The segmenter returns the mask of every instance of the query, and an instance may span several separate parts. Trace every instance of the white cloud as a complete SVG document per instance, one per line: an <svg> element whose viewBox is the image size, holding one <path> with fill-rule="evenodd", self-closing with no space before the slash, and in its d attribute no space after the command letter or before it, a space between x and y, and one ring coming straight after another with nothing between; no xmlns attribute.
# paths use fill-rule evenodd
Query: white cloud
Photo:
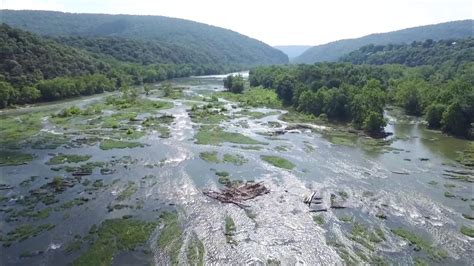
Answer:
<svg viewBox="0 0 474 266"><path fill-rule="evenodd" d="M15 9L25 9L58 10L70 12L154 15L161 15L189 19L230 29L261 40L273 45L282 44L319 44L339 39L357 37L376 32L383 32L415 26L469 18L473 17L473 7L472 0L395 0L391 1L377 0L329 0L325 1L315 0L247 0L233 1L211 0L113 0L94 1L90 0L2 0L2 8Z"/></svg>

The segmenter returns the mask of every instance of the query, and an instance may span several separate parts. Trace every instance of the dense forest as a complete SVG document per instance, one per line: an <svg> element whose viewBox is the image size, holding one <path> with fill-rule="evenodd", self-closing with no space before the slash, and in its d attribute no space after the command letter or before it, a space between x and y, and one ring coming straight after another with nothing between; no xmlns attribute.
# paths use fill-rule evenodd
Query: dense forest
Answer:
<svg viewBox="0 0 474 266"><path fill-rule="evenodd" d="M428 39L437 40L463 39L473 36L473 20L463 20L430 25L422 26L384 33L372 34L363 37L336 41L310 48L298 57L291 61L295 63L311 63L328 61L333 62L338 61L340 57L364 46L372 44L376 46L380 45L410 43L414 41L423 41Z"/></svg>
<svg viewBox="0 0 474 266"><path fill-rule="evenodd" d="M371 64L375 65L388 64L402 64L408 66L430 65L438 68L446 64L450 67L456 70L458 66L464 62L474 62L474 38L467 39L445 40L434 41L430 39L420 42L413 42L409 44L367 45L342 57L339 61L346 62L350 62L356 64Z"/></svg>
<svg viewBox="0 0 474 266"><path fill-rule="evenodd" d="M252 70L249 79L251 86L261 86L275 90L283 103L294 108L298 111L314 115L331 121L351 123L355 128L362 129L372 136L383 136L383 128L386 123L383 116L384 108L388 103L403 107L406 112L411 115L425 116L429 127L442 129L446 133L467 138L473 138L472 125L474 121L474 80L472 74L474 70L474 63L470 61L463 61L455 72L449 67L441 68L437 70L430 66L424 66L411 68L400 65L373 66L369 65L355 65L348 63L320 63L309 65L259 67Z"/></svg>
<svg viewBox="0 0 474 266"><path fill-rule="evenodd" d="M198 59L204 58L209 63L224 65L234 65L249 66L273 64L283 64L288 62L288 57L282 52L259 41L229 30L187 20L158 16L113 15L97 14L79 14L45 11L24 11L2 10L0 21L11 26L43 35L59 37L70 36L95 37L113 37L144 41L140 43L130 43L114 46L129 53L127 46L139 46L141 50L147 51L157 49L155 45L148 46L151 41L160 43L164 50L168 48L175 49L179 48L178 58L190 53ZM65 42L96 51L104 49L87 43L87 40L72 40L65 40ZM187 55L186 60L197 60ZM110 44L111 39L101 41ZM186 61L187 64L193 61Z"/></svg>
<svg viewBox="0 0 474 266"><path fill-rule="evenodd" d="M170 56L164 62L145 65L137 63L116 60L115 56L87 51L62 44L50 39L41 37L35 34L12 28L5 24L0 24L0 108L15 104L33 103L39 101L57 100L80 95L87 95L116 89L128 85L137 85L147 82L155 82L177 77L221 73L239 69L239 67L213 64L181 64L179 60L173 61ZM153 62L161 62L158 58L159 54L155 54ZM86 42L86 39L77 38L77 42ZM119 43L111 47L120 47ZM132 52L131 48L123 49ZM138 57L145 60L145 52L143 57Z"/></svg>

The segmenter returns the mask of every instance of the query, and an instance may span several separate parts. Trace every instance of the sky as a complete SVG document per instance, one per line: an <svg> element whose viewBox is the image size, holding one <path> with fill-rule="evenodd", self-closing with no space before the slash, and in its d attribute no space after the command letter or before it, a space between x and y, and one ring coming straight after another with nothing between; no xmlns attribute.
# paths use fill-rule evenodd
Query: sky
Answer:
<svg viewBox="0 0 474 266"><path fill-rule="evenodd" d="M142 15L158 15L188 19L229 29L260 40L272 45L317 45L341 39L360 37L368 34L391 31L411 27L464 19L473 19L474 9L474 0L324 0L238 0L232 1L216 0L77 0L0 0L1 9L53 10L66 12L83 13L129 14Z"/></svg>

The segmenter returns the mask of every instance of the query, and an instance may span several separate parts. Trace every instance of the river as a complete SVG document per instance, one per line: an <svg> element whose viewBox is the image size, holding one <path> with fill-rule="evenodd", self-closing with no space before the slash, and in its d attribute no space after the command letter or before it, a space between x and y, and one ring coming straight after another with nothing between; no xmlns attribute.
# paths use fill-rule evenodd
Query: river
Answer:
<svg viewBox="0 0 474 266"><path fill-rule="evenodd" d="M101 150L98 143L87 145L61 145L51 148L36 149L26 144L21 146L22 152L34 154L34 159L26 164L0 167L0 183L5 185L1 191L0 234L5 235L21 224L55 224L54 228L22 241L13 241L10 246L0 248L0 265L62 265L70 263L88 248L86 244L77 252L66 252L65 248L77 235L86 236L93 224L98 225L105 220L131 215L136 219L153 220L164 210L177 211L184 241L196 236L204 244L206 264L309 264L336 264L346 262L370 263L374 258L383 257L386 262L396 264L412 264L419 258L432 264L470 265L474 260L473 239L459 232L462 225L473 227L472 220L464 218L463 213L472 217L473 183L447 179L449 171L466 172L470 181L474 171L454 161L471 142L450 137L428 129L418 120L405 116L396 109L386 110L386 116L390 122L385 130L394 134L389 137L390 143L381 150L366 149L357 139L350 145L337 145L321 130L312 131L305 128L270 137L263 133L275 131L275 126L285 128L289 123L279 120L279 115L287 111L262 108L251 109L268 115L259 118L243 115L235 103L220 99L229 118L219 124L225 131L237 132L263 143L257 150L239 144L223 143L218 146L196 144L195 137L200 125L191 120L188 111L193 104L203 104L200 98L222 90L222 76L206 76L173 80L173 86L184 87L182 98L164 100L173 103L173 108L158 111L162 114L173 114L174 120L169 126L169 138L161 138L158 133L148 133L135 139L147 146L128 149ZM110 162L111 174L101 173L97 167L86 178L92 181L101 180L107 185L99 190L87 190L79 185L69 188L57 196L59 200L47 217L20 216L10 220L12 214L25 207L18 202L33 190L47 184L55 176L69 177L70 173L47 164L54 153L91 155L89 161ZM202 191L208 189L218 190L221 186L216 175L216 171L226 171L235 179L263 182L272 192L245 203L250 206L245 210L233 204L223 204L203 195ZM113 265L148 265L152 263L160 265L168 261L168 254L150 240L146 243L152 254L133 251L122 252L114 257ZM36 112L55 112L72 105L83 107L101 101L104 95L87 98L4 111L1 119ZM86 137L80 131L72 132L51 123L46 116L42 121L42 131L68 137L68 141ZM238 155L246 159L243 163L213 163L200 158L200 153L215 151L220 158L225 154ZM117 202L117 196L130 181L138 185L132 197L122 202L135 208L107 208ZM430 244L415 248L405 240L392 232L397 228L403 228L425 239ZM261 155L275 155L286 159L295 165L294 170L284 170L261 160ZM321 208L328 209L314 214L303 201L305 195L310 195L314 191L324 199ZM356 224L362 224L368 231L377 230L379 239L368 243L353 230ZM63 210L55 206L79 196L86 196L90 198L86 203ZM235 227L231 245L224 234L226 217L232 217ZM343 201L344 208L336 209L327 205L333 194ZM443 249L446 254L442 259L431 258L434 248ZM182 248L178 258L182 264L186 261L186 248ZM39 176L25 186L23 182L31 176ZM156 239L159 234L159 227L149 239ZM30 256L20 256L26 252L37 253ZM47 208L40 203L34 210ZM155 93L149 99L162 99ZM315 216L322 218L323 222L317 224Z"/></svg>

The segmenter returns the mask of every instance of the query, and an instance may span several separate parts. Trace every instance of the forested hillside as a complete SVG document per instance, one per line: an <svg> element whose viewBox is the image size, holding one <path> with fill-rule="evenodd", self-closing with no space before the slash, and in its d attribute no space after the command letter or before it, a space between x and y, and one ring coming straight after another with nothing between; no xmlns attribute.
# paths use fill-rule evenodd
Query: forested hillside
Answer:
<svg viewBox="0 0 474 266"><path fill-rule="evenodd" d="M437 67L444 65L456 68L461 64L465 62L474 62L474 38L458 39L434 41L430 39L422 42L413 42L409 44L367 45L342 57L339 61L350 62L356 64L372 64L376 65L387 64L402 64L408 66L412 66L429 65Z"/></svg>
<svg viewBox="0 0 474 266"><path fill-rule="evenodd" d="M386 33L371 34L360 38L341 40L321 45L314 46L306 51L298 57L293 60L294 63L311 63L327 61L337 61L342 56L367 45L380 45L408 43L415 41L424 41L428 39L437 40L461 39L473 36L473 20L464 20L410 28Z"/></svg>
<svg viewBox="0 0 474 266"><path fill-rule="evenodd" d="M93 53L98 54L107 55L121 61L130 62L146 65L157 63L180 64L216 64L217 58L210 58L198 50L192 50L178 45L156 42L158 41L134 40L116 37L94 37L70 36L68 37L57 37L53 39L58 42L70 46L86 50Z"/></svg>
<svg viewBox="0 0 474 266"><path fill-rule="evenodd" d="M298 111L313 115L323 120L328 119L334 121L351 123L355 128L362 129L374 136L380 136L386 123L383 117L384 106L388 103L400 106L410 115L425 116L429 127L442 129L446 133L467 138L473 138L474 108L474 62L465 61L455 70L449 67L435 69L430 66L411 68L400 65L373 66L369 65L355 65L348 63L319 63L312 65L261 67L251 70L249 79L251 85L274 89L285 105L294 107Z"/></svg>
<svg viewBox="0 0 474 266"><path fill-rule="evenodd" d="M56 36L115 37L164 43L171 48L181 47L186 51L193 51L213 64L250 66L259 65L288 63L288 58L284 53L259 41L229 30L187 20L158 16L109 15L101 14L79 14L45 11L22 11L2 10L1 22L29 31L43 35ZM145 46L151 42L145 42L138 45ZM145 49L154 50L153 46Z"/></svg>
<svg viewBox="0 0 474 266"><path fill-rule="evenodd" d="M92 52L71 47L46 38L1 24L0 29L0 109L9 105L61 99L81 95L88 95L117 89L124 86L137 85L147 82L154 82L177 77L222 73L239 69L231 66L211 64L179 64L187 61L179 57L183 54L167 54L165 49L163 53L137 49L135 63L128 62L134 47L126 45L134 41L126 41L122 45L120 42L113 44L111 40L105 40L89 47ZM85 42L89 39L77 38L77 42ZM164 62L159 64L146 64L152 62ZM153 48L160 49L158 45L154 44ZM80 47L88 47L85 43L80 45ZM123 45L126 47L121 50L117 49Z"/></svg>

